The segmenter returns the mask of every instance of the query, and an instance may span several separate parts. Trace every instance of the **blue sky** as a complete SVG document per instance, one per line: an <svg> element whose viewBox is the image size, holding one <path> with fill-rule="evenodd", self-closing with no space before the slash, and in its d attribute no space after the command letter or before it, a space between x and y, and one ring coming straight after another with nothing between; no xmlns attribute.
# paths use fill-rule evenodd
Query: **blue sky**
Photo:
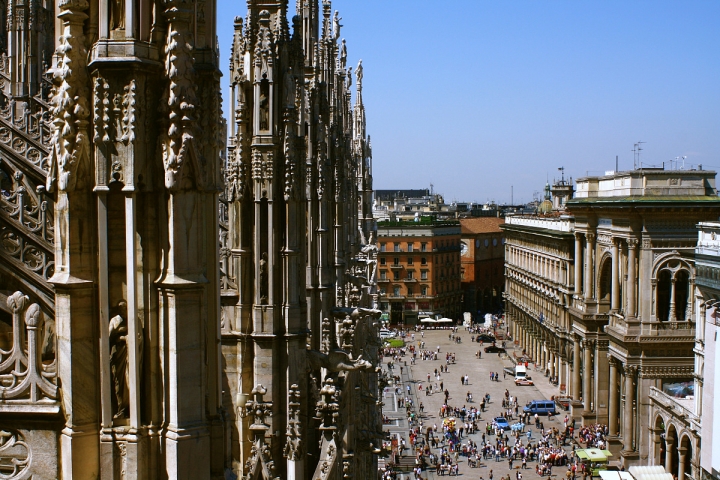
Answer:
<svg viewBox="0 0 720 480"><path fill-rule="evenodd" d="M341 36L347 40L349 66L362 57L364 69L364 97L373 147L375 188L427 188L430 184L448 200L510 203L510 190L513 185L515 202L532 200L534 190L542 192L546 177L555 178L561 165L569 176L578 177L614 169L617 154L621 170L633 168L633 143L644 141L641 161L647 166L687 155L686 163L720 170L720 0L655 1L567 0L563 1L407 0L334 0L332 10L339 10L343 25ZM245 2L220 1L219 16L223 94L227 98L227 68L234 15L246 16Z"/></svg>

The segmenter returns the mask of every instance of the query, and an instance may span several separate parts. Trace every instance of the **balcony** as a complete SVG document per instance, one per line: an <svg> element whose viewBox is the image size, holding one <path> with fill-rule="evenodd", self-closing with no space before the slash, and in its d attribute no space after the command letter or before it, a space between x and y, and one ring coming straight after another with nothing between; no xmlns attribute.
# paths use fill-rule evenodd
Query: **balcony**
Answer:
<svg viewBox="0 0 720 480"><path fill-rule="evenodd" d="M390 281L390 279L388 278L380 278L376 281L379 283L389 283Z"/></svg>
<svg viewBox="0 0 720 480"><path fill-rule="evenodd" d="M415 278L405 278L404 280L403 278L403 282L408 283L416 283L419 281Z"/></svg>
<svg viewBox="0 0 720 480"><path fill-rule="evenodd" d="M391 269L403 269L404 267L404 265L400 264L392 264L390 265L389 265Z"/></svg>
<svg viewBox="0 0 720 480"><path fill-rule="evenodd" d="M663 410L667 411L674 417L687 425L690 424L692 428L699 432L700 428L700 418L694 413L694 397L684 398L675 398L654 387L650 387L650 392L649 396L651 404L655 404Z"/></svg>

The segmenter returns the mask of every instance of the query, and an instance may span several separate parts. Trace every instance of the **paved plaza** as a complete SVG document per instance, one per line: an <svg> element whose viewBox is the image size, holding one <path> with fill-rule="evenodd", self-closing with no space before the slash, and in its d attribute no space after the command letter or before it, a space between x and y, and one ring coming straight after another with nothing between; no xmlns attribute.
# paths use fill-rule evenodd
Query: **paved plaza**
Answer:
<svg viewBox="0 0 720 480"><path fill-rule="evenodd" d="M480 359L475 354L488 345L471 342L471 333L460 327L456 335L461 337L461 344L449 339L450 330L430 330L423 333L415 332L414 342L409 335L406 339L406 346L413 344L417 347L419 341L425 341L425 349L436 351L439 346L438 360L423 361L418 354L415 366L411 364L409 352L396 363L392 373L400 376L403 395L407 395L407 386L410 386L411 397L423 423L423 431L429 426L438 425L440 436L443 419L439 414L445 395L439 391L426 396L427 374L431 374L431 384L435 385L434 371L447 363L445 357L448 352L455 354L455 363L449 365L448 372L440 374L444 389L449 391L449 406L480 408L481 398L486 394L490 394L490 403L477 421L478 431L468 437L480 445L485 427L493 418L503 413L502 402L506 388L511 396L517 396L520 410L530 400L548 399L558 391L541 372L535 372L531 365L528 372L537 386L516 386L511 375L503 376L503 369L515 366L509 358L483 352ZM459 456L459 474L466 478L490 480L490 472L495 480L510 474L511 480L516 480L516 471L521 471L523 480L539 478L535 471L536 461L528 462L525 470L520 469L521 462L516 461L511 472L506 458L497 462L493 459L482 460L476 468L469 468L466 457ZM394 386L386 388L383 413L391 419L391 423L385 425L385 430L404 438L409 448L409 427L404 408L399 408ZM551 419L540 417L546 429L555 427L562 431L565 412L558 410L558 415ZM408 448L400 464L414 464L414 453ZM531 440L534 444L541 437L534 426L527 426L525 431L531 431ZM554 467L552 477L564 477L567 467ZM436 472L427 470L422 473L422 478L436 479ZM490 381L490 372L499 372L499 381ZM463 385L460 378L465 375L469 375L469 385ZM512 357L513 347L512 342L507 341L508 354ZM472 393L473 403L466 402L467 391ZM384 357L383 366L385 370L391 357ZM566 451L572 452L571 442L567 443ZM424 406L424 413L419 412L420 401ZM404 478L414 478L413 473L407 473ZM461 441L466 444L468 436L464 435ZM495 442L495 434L488 438ZM523 434L523 443L527 442L527 437ZM509 423L517 421L515 416Z"/></svg>

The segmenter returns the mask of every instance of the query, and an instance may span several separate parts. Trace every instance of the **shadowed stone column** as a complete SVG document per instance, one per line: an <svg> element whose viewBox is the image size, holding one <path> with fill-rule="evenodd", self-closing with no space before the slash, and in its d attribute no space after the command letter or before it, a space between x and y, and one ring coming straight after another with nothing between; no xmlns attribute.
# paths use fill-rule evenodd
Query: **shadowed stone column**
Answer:
<svg viewBox="0 0 720 480"><path fill-rule="evenodd" d="M616 314L620 308L620 299L619 276L619 247L617 239L613 239L612 248L611 281L611 311Z"/></svg>
<svg viewBox="0 0 720 480"><path fill-rule="evenodd" d="M581 383L580 368L581 361L580 346L580 339L575 335L573 345L573 361L572 390L572 394L573 400L578 401L580 400L580 387Z"/></svg>
<svg viewBox="0 0 720 480"><path fill-rule="evenodd" d="M585 267L585 275L584 296L585 300L589 300L593 298L593 273L594 269L592 265L594 243L595 235L589 232L586 236Z"/></svg>
<svg viewBox="0 0 720 480"><path fill-rule="evenodd" d="M582 234L578 233L575 233L575 244L574 267L574 294L579 296L582 291L582 257Z"/></svg>
<svg viewBox="0 0 720 480"><path fill-rule="evenodd" d="M636 291L637 282L636 265L636 261L638 241L637 239L632 238L627 240L628 248L628 274L627 289L628 307L627 318L635 318L637 314L637 309L636 304L637 300Z"/></svg>
<svg viewBox="0 0 720 480"><path fill-rule="evenodd" d="M617 366L617 361L609 355L609 404L608 408L609 412L609 421L608 425L609 429L609 435L614 438L618 433L618 406L619 398L617 386L617 379L618 375Z"/></svg>
<svg viewBox="0 0 720 480"><path fill-rule="evenodd" d="M630 365L624 365L625 381L625 403L623 423L623 442L624 446L623 451L632 453L633 449L634 424L633 407L635 399L635 388L634 384L637 367Z"/></svg>
<svg viewBox="0 0 720 480"><path fill-rule="evenodd" d="M669 473L673 471L673 455L672 453L675 445L674 438L670 437L666 435L666 451L665 466L665 470Z"/></svg>
<svg viewBox="0 0 720 480"><path fill-rule="evenodd" d="M583 388L582 395L584 408L583 413L591 412L590 403L592 398L591 391L592 369L592 342L588 340L583 340L583 347L584 356L583 367Z"/></svg>

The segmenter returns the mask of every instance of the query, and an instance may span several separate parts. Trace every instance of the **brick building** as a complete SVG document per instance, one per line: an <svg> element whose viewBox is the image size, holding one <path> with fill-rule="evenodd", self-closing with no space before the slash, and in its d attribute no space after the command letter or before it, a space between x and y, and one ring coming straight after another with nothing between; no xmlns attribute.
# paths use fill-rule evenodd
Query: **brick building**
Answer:
<svg viewBox="0 0 720 480"><path fill-rule="evenodd" d="M438 222L424 216L416 222L378 222L378 280L380 309L389 314L390 324L414 325L422 318L439 316L460 320L462 292L460 281L460 230L460 223L456 221Z"/></svg>
<svg viewBox="0 0 720 480"><path fill-rule="evenodd" d="M461 284L463 292L463 311L472 313L474 317L486 313L499 311L503 304L502 294L504 290L504 236L500 227L504 222L504 218L492 217L481 217L479 218L466 218L460 219L461 231Z"/></svg>

